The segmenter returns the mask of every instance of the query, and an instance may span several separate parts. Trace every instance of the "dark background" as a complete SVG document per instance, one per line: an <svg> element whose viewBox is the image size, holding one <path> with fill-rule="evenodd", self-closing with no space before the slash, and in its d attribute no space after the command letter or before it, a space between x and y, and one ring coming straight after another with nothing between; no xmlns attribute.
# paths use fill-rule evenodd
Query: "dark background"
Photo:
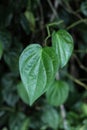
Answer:
<svg viewBox="0 0 87 130"><path fill-rule="evenodd" d="M0 0L0 42L2 46L0 49L0 53L2 52L0 63L0 130L55 130L54 123L57 120L51 110L52 109L56 110L56 111L59 116L58 126L58 130L87 130L87 90L86 92L87 86L87 29L87 0ZM44 45L44 41L47 36L47 32L46 27L47 24L60 21L61 20L65 21L61 25L55 26L50 27L50 31L56 30L63 29L67 30L72 36L74 40L74 50L69 62L60 72L60 78L67 81L70 87L70 93L68 98L63 107L64 110L61 109L61 107L54 107L49 105L46 100L45 95L41 96L34 104L31 108L23 102L20 98L17 91L17 85L20 80L19 70L19 66L18 64L20 55L23 49L28 45L33 43L37 43L42 45ZM49 108L50 114L44 114ZM67 122L67 127L66 129L63 122ZM62 116L62 110L65 114L65 118ZM51 47L51 42L49 38L48 42ZM43 114L45 122L42 120ZM68 74L68 76L65 75Z"/></svg>

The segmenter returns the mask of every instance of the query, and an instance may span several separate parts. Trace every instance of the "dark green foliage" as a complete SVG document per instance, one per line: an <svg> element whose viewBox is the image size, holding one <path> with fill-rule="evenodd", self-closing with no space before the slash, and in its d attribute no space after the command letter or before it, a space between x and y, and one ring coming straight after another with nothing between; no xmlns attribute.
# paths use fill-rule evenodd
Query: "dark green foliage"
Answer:
<svg viewBox="0 0 87 130"><path fill-rule="evenodd" d="M0 0L0 130L87 130L87 90L87 55L87 1L85 0L39 0ZM28 100L26 99L30 98L27 92L24 88L25 88L22 83L19 71L19 56L23 53L27 46L33 46L33 51L35 55L36 59L34 61L35 65L34 66L38 67L37 59L39 55L40 63L44 62L44 66L39 66L40 71L38 77L39 78L35 77L35 79L41 78L40 82L41 83L37 82L39 89L36 85L36 82L32 81L36 88L34 92L31 85L31 91L33 91L34 98ZM59 87L56 85L52 88L48 87L53 84L53 82L60 79L61 80L61 84L67 86L68 89L61 89L65 86L58 85ZM49 33L47 35L46 25L49 25L51 22L50 31L50 36L46 41L45 39ZM45 68L45 71L42 71L47 74L47 79L44 80L44 74L43 76L40 69ZM55 87L62 88L58 91L60 95L60 100L59 99L57 93L57 89L55 93ZM33 43L37 43L41 50L36 49L35 45L29 45ZM65 43L70 43L67 44L68 52L68 58L66 55L67 51L63 52L66 48ZM46 88L50 93L44 94ZM35 100L35 102L30 108L29 103L32 104ZM60 70L58 72L55 77L56 70ZM56 49L60 51L57 55ZM36 90L40 91L39 96ZM61 30L65 31L65 34L61 32ZM74 40L74 52L73 49L73 42ZM53 70L49 68L53 66ZM38 100L37 98L41 95L42 95ZM67 33L68 36L63 36ZM51 61L47 59L50 57ZM57 44L56 48L54 44ZM25 65L27 67L27 61ZM73 41L72 40L71 36L73 37ZM32 71L34 72L35 67ZM59 44L63 42L64 44ZM48 75L49 69L50 73ZM57 41L57 37L59 37ZM54 91L53 93L50 91ZM59 100L60 102L56 102ZM26 60L26 58L23 59Z"/></svg>
<svg viewBox="0 0 87 130"><path fill-rule="evenodd" d="M66 100L68 96L69 91L69 87L67 83L63 81L59 80L58 81L54 81L52 85L48 87L50 88L47 90L46 96L49 103L54 106L59 106L63 104Z"/></svg>

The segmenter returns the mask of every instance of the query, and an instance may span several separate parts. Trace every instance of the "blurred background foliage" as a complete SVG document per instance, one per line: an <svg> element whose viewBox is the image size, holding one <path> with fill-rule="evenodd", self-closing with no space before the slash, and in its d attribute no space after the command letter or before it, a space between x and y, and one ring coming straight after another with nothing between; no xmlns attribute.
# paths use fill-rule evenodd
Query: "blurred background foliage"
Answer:
<svg viewBox="0 0 87 130"><path fill-rule="evenodd" d="M0 0L0 130L87 130L87 90L86 92L87 86L87 29L87 0ZM67 66L63 68L63 69L59 71L60 79L66 81L69 85L70 90L69 91L69 96L65 103L58 107L54 107L47 102L45 95L41 96L34 104L31 108L23 102L20 98L17 90L17 86L21 80L20 79L18 64L20 54L25 47L30 44L34 43L38 43L44 46L44 41L47 36L46 25L50 23L58 22L62 20L64 21L59 25L53 26L55 27L50 28L50 31L55 30L61 29L65 29L69 31L73 37L74 41L74 51L72 56ZM49 45L51 45L50 38L48 41Z"/></svg>

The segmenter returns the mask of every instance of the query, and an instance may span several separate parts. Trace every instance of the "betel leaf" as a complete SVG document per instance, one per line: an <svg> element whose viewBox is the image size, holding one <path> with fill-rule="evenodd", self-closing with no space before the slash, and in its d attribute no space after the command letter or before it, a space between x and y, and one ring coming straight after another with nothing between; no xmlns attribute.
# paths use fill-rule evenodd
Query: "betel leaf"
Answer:
<svg viewBox="0 0 87 130"><path fill-rule="evenodd" d="M17 102L19 98L16 91L16 85L17 85L15 81L16 81L16 76L12 73L8 73L4 74L1 80L1 84L3 89L2 92L4 102L7 102L5 103L11 106L15 106L15 105Z"/></svg>
<svg viewBox="0 0 87 130"><path fill-rule="evenodd" d="M35 100L39 97L46 91L48 86L50 86L54 78L56 71L58 68L58 62L56 62L57 58L56 60L56 55L53 49L54 48L51 48L47 47L43 48L38 44L32 44L25 48L20 57L19 62L19 67L21 78L25 87L26 90L28 94L29 100L29 104L32 105Z"/></svg>
<svg viewBox="0 0 87 130"><path fill-rule="evenodd" d="M29 101L28 94L23 84L22 83L21 81L17 86L17 90L20 97L26 104L29 104Z"/></svg>
<svg viewBox="0 0 87 130"><path fill-rule="evenodd" d="M69 92L69 87L67 83L61 80L57 80L59 81L54 81L54 82L51 86L51 88L50 86L46 93L46 96L48 101L51 105L58 106L64 103L66 100L68 96Z"/></svg>
<svg viewBox="0 0 87 130"><path fill-rule="evenodd" d="M58 128L59 120L59 116L56 110L56 109L53 108L49 106L43 108L45 109L43 110L41 119L44 124L44 126L50 127L54 129L57 129Z"/></svg>
<svg viewBox="0 0 87 130"><path fill-rule="evenodd" d="M13 50L12 48L8 50L10 51L5 51L4 56L4 60L5 62L8 66L11 71L12 72L16 74L17 76L19 73L19 57L22 51L23 50L22 45L21 43L15 40L15 47L13 43Z"/></svg>
<svg viewBox="0 0 87 130"><path fill-rule="evenodd" d="M26 115L24 113L20 112L15 112L13 113L9 116L8 124L9 122L9 129L12 130L22 130L22 126L26 119L27 121L28 117L26 117ZM26 129L26 130L28 129L26 127ZM25 129L24 129L24 130L25 130Z"/></svg>
<svg viewBox="0 0 87 130"><path fill-rule="evenodd" d="M87 15L87 1L85 1L81 3L81 11L86 17Z"/></svg>
<svg viewBox="0 0 87 130"><path fill-rule="evenodd" d="M72 53L73 49L73 41L72 37L67 31L63 30L58 30L60 31L54 32L52 34L52 45L55 50L56 53L59 61L59 64L60 68L64 67L67 63Z"/></svg>

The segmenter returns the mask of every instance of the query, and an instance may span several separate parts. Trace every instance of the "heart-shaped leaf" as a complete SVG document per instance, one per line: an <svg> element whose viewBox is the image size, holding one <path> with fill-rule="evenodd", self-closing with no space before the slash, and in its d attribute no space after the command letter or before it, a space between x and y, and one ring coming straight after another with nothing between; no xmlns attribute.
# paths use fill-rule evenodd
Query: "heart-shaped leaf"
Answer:
<svg viewBox="0 0 87 130"><path fill-rule="evenodd" d="M63 81L59 80L60 81L53 81L55 82L51 85L52 86L48 88L50 89L47 90L46 96L48 101L51 105L58 106L64 103L66 100L68 96L69 91L69 87L67 83Z"/></svg>
<svg viewBox="0 0 87 130"><path fill-rule="evenodd" d="M60 68L64 67L67 63L72 53L73 49L73 40L71 36L67 31L63 30L60 30L56 32L53 32L52 37L52 45L55 50L56 53L58 58Z"/></svg>
<svg viewBox="0 0 87 130"><path fill-rule="evenodd" d="M31 45L30 45L26 48L24 50L20 57L19 62L19 67L22 80L26 90L28 94L29 100L29 104L32 105L32 103L46 91L48 86L50 86L54 78L56 71L58 68L58 63L56 57L56 55L53 49L54 48L51 48L47 47L43 48L38 44L33 44Z"/></svg>

